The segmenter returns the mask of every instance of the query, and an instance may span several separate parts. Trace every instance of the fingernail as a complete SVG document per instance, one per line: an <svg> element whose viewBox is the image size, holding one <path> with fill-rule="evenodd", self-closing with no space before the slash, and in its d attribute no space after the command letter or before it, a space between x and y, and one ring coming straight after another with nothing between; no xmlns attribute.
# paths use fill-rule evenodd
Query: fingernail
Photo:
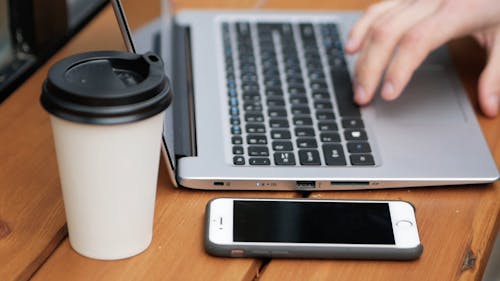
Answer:
<svg viewBox="0 0 500 281"><path fill-rule="evenodd" d="M497 95L493 94L489 96L489 100L490 104L492 104L496 107L498 107L500 102L499 97Z"/></svg>
<svg viewBox="0 0 500 281"><path fill-rule="evenodd" d="M499 109L500 104L500 100L498 96L495 94L493 94L489 96L489 102L491 106L491 109L492 107L497 114Z"/></svg>
<svg viewBox="0 0 500 281"><path fill-rule="evenodd" d="M382 92L381 93L383 98L387 100L391 100L394 99L394 87L392 83L390 82L385 82L382 88Z"/></svg>
<svg viewBox="0 0 500 281"><path fill-rule="evenodd" d="M361 104L365 103L366 96L366 92L362 86L358 84L356 84L355 89L355 97L356 102Z"/></svg>
<svg viewBox="0 0 500 281"><path fill-rule="evenodd" d="M357 42L354 38L349 38L347 43L345 47L345 49L350 51L351 50L355 49L356 48L358 43Z"/></svg>

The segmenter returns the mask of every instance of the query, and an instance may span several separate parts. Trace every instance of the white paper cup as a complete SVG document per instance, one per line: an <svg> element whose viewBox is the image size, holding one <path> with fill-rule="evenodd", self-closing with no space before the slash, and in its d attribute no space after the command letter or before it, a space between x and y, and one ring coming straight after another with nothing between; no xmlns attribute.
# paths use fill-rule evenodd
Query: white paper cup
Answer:
<svg viewBox="0 0 500 281"><path fill-rule="evenodd" d="M166 107L170 101L170 95L160 88L139 86L143 83L163 83L161 78L149 80L144 76L152 75L152 71L140 73L137 84L131 83L134 88L125 90L115 81L110 85L103 85L106 89L106 93L98 93L88 92L95 86L102 85L88 80L99 79L104 75L108 80L113 78L102 73L95 77L92 69L95 65L86 66L85 85L94 84L90 89L71 90L70 86L78 88L79 78L74 86L66 81L50 81L51 75L59 75L75 65L75 61L87 61L95 57L101 60L97 65L103 72L109 71L118 72L115 68L104 70L108 66L99 65L103 58L92 53L64 61L51 72L46 84L42 96L42 103L49 112L52 126L68 228L70 244L75 251L90 258L109 260L131 257L145 250L151 242L162 130ZM145 63L153 63L153 67L158 67L154 62L141 60L142 56L112 52L106 56L115 59L117 55L122 60L139 58L140 69L145 69ZM157 92L152 94L140 97L135 96L135 91L140 95L143 90ZM87 106L87 111L83 113L79 109ZM112 99L118 99L117 104L113 105ZM136 67L131 62L126 67ZM65 92L59 92L59 88L64 88ZM125 98L121 97L121 93L125 93ZM163 74L163 67L158 69ZM80 74L74 71L73 76Z"/></svg>
<svg viewBox="0 0 500 281"><path fill-rule="evenodd" d="M145 250L150 244L152 237L153 219L159 160L162 128L164 112L151 118L134 123L118 125L89 125L70 122L53 116L51 118L67 221L70 243L74 250L85 256L98 259L120 259L135 255Z"/></svg>

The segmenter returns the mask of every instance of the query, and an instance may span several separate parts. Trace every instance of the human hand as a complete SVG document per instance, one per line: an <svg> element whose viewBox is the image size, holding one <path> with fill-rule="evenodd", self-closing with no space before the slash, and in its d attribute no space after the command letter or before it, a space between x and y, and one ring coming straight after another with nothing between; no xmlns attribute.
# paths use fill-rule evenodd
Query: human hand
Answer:
<svg viewBox="0 0 500 281"><path fill-rule="evenodd" d="M381 96L386 100L394 100L399 96L409 81L416 68L420 65L430 52L451 39L467 35L473 35L479 43L487 49L488 55L488 62L479 79L478 91L480 107L484 114L490 117L496 116L499 110L500 102L500 2L496 0L388 0L370 6L362 18L354 25L345 48L347 53L352 54L360 52L355 71L354 101L361 105L367 105L372 99L385 70L385 76L381 89Z"/></svg>

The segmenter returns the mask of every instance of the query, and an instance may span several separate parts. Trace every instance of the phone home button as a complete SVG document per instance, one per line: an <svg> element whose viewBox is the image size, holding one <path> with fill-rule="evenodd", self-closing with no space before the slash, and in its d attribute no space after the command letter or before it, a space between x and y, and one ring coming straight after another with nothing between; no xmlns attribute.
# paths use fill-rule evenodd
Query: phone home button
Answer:
<svg viewBox="0 0 500 281"><path fill-rule="evenodd" d="M401 220L396 222L396 226L406 228L408 228L413 226L413 223L411 221L405 220Z"/></svg>

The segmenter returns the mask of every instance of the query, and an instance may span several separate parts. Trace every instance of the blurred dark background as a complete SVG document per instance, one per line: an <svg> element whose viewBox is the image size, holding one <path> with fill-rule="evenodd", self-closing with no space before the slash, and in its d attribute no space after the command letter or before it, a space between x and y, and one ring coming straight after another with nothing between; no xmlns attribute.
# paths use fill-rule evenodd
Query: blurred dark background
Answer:
<svg viewBox="0 0 500 281"><path fill-rule="evenodd" d="M24 80L61 47L75 34L96 14L105 6L107 0L0 0L0 103L6 99Z"/></svg>

